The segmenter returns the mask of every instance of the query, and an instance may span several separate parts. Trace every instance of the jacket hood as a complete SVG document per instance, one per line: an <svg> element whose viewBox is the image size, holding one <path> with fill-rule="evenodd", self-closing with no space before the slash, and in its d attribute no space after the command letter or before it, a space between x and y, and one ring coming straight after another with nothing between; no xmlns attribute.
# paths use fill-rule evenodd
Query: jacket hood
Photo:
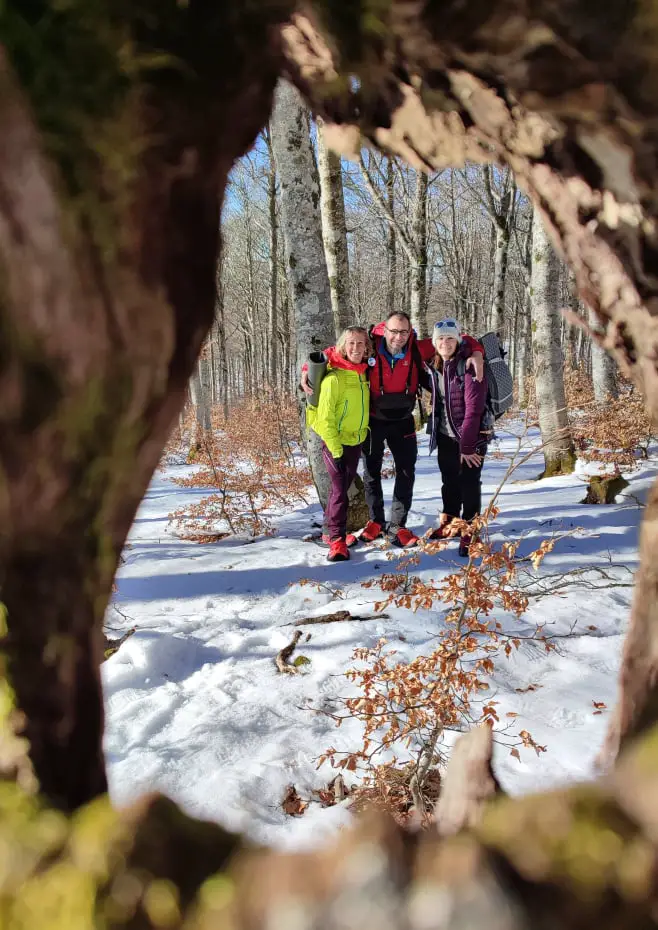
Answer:
<svg viewBox="0 0 658 930"><path fill-rule="evenodd" d="M367 362L353 363L341 356L335 347L330 347L325 351L329 365L333 368L354 371L362 375L368 368Z"/></svg>

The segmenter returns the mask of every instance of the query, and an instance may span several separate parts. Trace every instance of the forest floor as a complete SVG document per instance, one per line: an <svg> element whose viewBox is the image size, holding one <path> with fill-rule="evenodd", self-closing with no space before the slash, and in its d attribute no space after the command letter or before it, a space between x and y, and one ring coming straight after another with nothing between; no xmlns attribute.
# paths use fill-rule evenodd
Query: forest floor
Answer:
<svg viewBox="0 0 658 930"><path fill-rule="evenodd" d="M312 709L336 710L338 697L356 693L344 675L356 646L374 646L382 636L394 644L401 662L431 651L442 622L442 611L386 607L387 618L306 626L297 652L311 660L298 675L280 674L274 656L292 639L294 621L338 610L369 616L383 593L362 584L396 568L380 545L357 547L349 563L327 564L326 550L304 539L322 515L311 490L308 505L275 515L276 534L251 540L236 536L205 546L177 539L168 525L168 514L203 496L203 491L178 487L169 479L194 470L187 466L171 466L156 474L134 523L106 621L107 634L114 638L134 626L138 629L102 667L108 723L105 744L112 800L121 806L147 791L161 790L190 812L275 847L301 848L317 842L352 816L345 803L326 809L312 802L302 817L289 817L280 805L289 784L306 800L336 774L327 764L317 769L316 758L330 746L352 751L359 747L361 726L350 720L337 729L331 718ZM524 538L520 550L527 553L557 532L575 531L556 545L539 570L545 575L586 567L603 569L619 586L603 580L599 590L579 588L535 599L516 627L522 635L541 621L558 648L550 652L537 642L524 643L511 657L498 659L487 699L496 699L501 719L513 712L516 728L527 728L546 753L522 750L519 762L504 745L496 746L493 766L506 792L523 793L589 777L616 696L616 678L631 597L630 574L637 566L638 531L645 495L658 467L653 457L630 475L630 486L614 506L582 506L585 488L581 474L535 482L544 458L537 453L515 473L500 496L493 540ZM440 478L434 457L428 457L427 438L421 436L415 495L408 525L420 534L434 524L440 505ZM517 445L514 422L503 429L482 474L485 503L499 484ZM437 579L461 565L456 542L442 554L423 554L412 572L425 580ZM385 492L389 501L393 480L385 481Z"/></svg>

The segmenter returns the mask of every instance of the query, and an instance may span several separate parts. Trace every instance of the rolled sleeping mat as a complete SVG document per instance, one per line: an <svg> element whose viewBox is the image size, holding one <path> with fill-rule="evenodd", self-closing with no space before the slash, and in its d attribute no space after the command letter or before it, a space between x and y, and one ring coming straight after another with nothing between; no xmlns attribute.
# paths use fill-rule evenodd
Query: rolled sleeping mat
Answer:
<svg viewBox="0 0 658 930"><path fill-rule="evenodd" d="M306 394L306 401L308 405L317 407L319 400L321 383L327 368L327 358L324 352L316 351L309 354L308 367L308 381L313 393L310 395Z"/></svg>

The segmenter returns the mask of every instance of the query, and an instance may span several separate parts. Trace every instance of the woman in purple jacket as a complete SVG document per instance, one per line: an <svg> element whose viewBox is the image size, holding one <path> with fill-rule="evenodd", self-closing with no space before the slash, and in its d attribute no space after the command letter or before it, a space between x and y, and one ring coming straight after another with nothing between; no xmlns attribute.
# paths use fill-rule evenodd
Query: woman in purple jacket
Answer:
<svg viewBox="0 0 658 930"><path fill-rule="evenodd" d="M443 509L438 526L431 535L430 539L439 539L454 535L450 528L451 521L457 517L469 522L481 511L481 473L488 440L486 429L489 417L486 408L487 389L486 375L481 382L476 381L470 370L466 370L465 363L471 351L467 342L461 340L460 327L455 319L445 319L435 324L433 338L436 354L431 368L432 382L432 409L428 427L430 435L430 452L438 449L438 463L442 479L442 497ZM471 539L470 534L461 534L459 555L467 558Z"/></svg>

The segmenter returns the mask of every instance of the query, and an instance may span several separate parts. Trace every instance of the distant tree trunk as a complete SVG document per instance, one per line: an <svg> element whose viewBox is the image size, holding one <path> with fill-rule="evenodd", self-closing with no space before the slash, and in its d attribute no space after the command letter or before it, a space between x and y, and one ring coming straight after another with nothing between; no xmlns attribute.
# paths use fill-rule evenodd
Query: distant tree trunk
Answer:
<svg viewBox="0 0 658 930"><path fill-rule="evenodd" d="M387 229L386 242L387 270L386 306L386 317L397 310L396 301L397 263L397 244L395 226L390 222ZM386 172L386 200L391 216L395 218L395 200L394 167L392 157L388 157Z"/></svg>
<svg viewBox="0 0 658 930"><path fill-rule="evenodd" d="M267 357L268 361L268 379L270 388L275 389L277 384L278 368L278 285L278 222L276 204L276 170L270 130L265 133L270 159L268 178L269 251L268 323Z"/></svg>
<svg viewBox="0 0 658 930"><path fill-rule="evenodd" d="M559 286L560 274L560 262L546 234L539 212L534 209L532 228L531 305L532 321L532 341L536 396L545 463L544 477L573 472L575 460L573 445L569 430L563 374L563 358L560 340Z"/></svg>
<svg viewBox="0 0 658 930"><path fill-rule="evenodd" d="M524 253L524 263L523 267L525 283L524 294L524 303L520 310L520 322L518 334L517 361L518 404L520 409L525 409L527 405L527 398L526 385L528 374L530 355L529 351L531 310L531 278L532 256L532 227L531 225L526 234Z"/></svg>
<svg viewBox="0 0 658 930"><path fill-rule="evenodd" d="M298 91L283 79L277 86L270 126L280 188L282 224L290 298L294 314L297 345L297 374L311 352L325 348L334 342L334 322L329 281L323 243L319 204L318 178L310 137L309 113ZM308 430L307 451L314 484L324 510L330 486L322 455L322 442L314 430ZM359 478L360 496L364 495ZM302 403L302 418L306 408Z"/></svg>
<svg viewBox="0 0 658 930"><path fill-rule="evenodd" d="M192 462L203 448L211 433L210 397L209 386L209 364L205 352L199 357L190 381L190 395L195 414L195 427L191 441L189 453L189 458Z"/></svg>
<svg viewBox="0 0 658 930"><path fill-rule="evenodd" d="M224 305L224 286L222 278L222 267L221 260L217 263L216 280L216 296L213 329L217 350L216 356L217 362L217 369L214 374L217 380L218 388L218 399L221 404L224 418L228 418L229 402L229 383L230 379L227 352L226 329Z"/></svg>
<svg viewBox="0 0 658 930"><path fill-rule="evenodd" d="M516 188L511 179L509 172L504 176L502 191L496 191L493 179L493 167L488 165L481 168L489 211L493 226L493 270L492 301L489 316L489 327L503 339L505 327L505 290L514 204Z"/></svg>
<svg viewBox="0 0 658 930"><path fill-rule="evenodd" d="M569 324L567 339L566 354L569 360L570 367L575 370L579 367L579 334L582 334L582 330L575 324ZM578 287L573 270L569 269L568 276L568 292L569 308L572 314L577 316L581 316L582 306L578 290Z"/></svg>
<svg viewBox="0 0 658 930"><path fill-rule="evenodd" d="M410 288L410 312L412 324L421 339L428 335L426 304L427 278L427 197L429 177L425 171L416 171L416 186L412 209L412 236L414 247L414 260L410 262L409 272Z"/></svg>
<svg viewBox="0 0 658 930"><path fill-rule="evenodd" d="M520 409L524 409L527 405L526 385L528 376L528 363L530 354L528 351L529 335L530 307L528 302L520 311L520 315L517 340L517 367L518 403Z"/></svg>
<svg viewBox="0 0 658 930"><path fill-rule="evenodd" d="M599 403L604 403L608 398L617 396L618 391L616 373L617 367L612 357L600 346L593 340L591 340L591 356L592 378L595 400ZM598 321L594 314L590 312L589 317L590 326L596 331L598 327Z"/></svg>
<svg viewBox="0 0 658 930"><path fill-rule="evenodd" d="M341 160L340 156L325 147L323 120L317 119L318 163L321 197L322 232L331 293L332 307L336 337L349 325L350 317L349 294L349 267Z"/></svg>

